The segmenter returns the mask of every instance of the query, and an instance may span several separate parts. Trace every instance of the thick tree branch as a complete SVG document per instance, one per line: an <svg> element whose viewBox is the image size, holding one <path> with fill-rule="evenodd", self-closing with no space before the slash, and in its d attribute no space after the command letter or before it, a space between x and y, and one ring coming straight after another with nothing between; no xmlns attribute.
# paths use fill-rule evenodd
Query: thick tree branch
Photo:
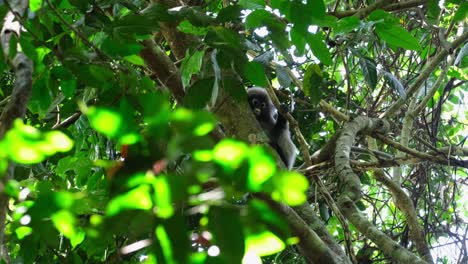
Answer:
<svg viewBox="0 0 468 264"><path fill-rule="evenodd" d="M419 223L417 214L415 208L411 199L403 190L400 186L400 181L393 180L385 176L385 172L381 169L376 169L373 174L375 178L386 186L391 192L395 203L405 216L406 220L409 230L410 238L415 244L418 252L421 257L429 263L433 263L432 257L426 239L425 233L423 227ZM377 144L375 139L369 137L368 140L369 148L373 149L377 149Z"/></svg>
<svg viewBox="0 0 468 264"><path fill-rule="evenodd" d="M345 219L341 213L335 202L333 198L319 177L314 174L308 176L310 176L318 187L320 192L329 206L340 221L342 225L346 242L346 248L350 258L354 259L354 254L352 250L352 241L351 243L349 228ZM309 167L313 165L307 142L302 134L300 130L297 122L290 113L281 112L287 119L296 136L296 138L299 142L302 155L306 165ZM266 89L270 96L273 102L277 109L281 110L280 103L274 92L273 88L269 82Z"/></svg>
<svg viewBox="0 0 468 264"><path fill-rule="evenodd" d="M144 59L147 66L156 76L161 82L164 85L168 88L179 103L181 103L185 95L181 79L179 70L172 61L160 47L152 40L148 39L143 41L142 44L144 48L140 53L140 56Z"/></svg>
<svg viewBox="0 0 468 264"><path fill-rule="evenodd" d="M338 203L344 214L351 223L364 235L372 241L383 251L385 255L392 257L392 259L399 263L416 264L426 264L428 263L420 259L420 258L404 248L390 238L371 223L367 219L358 209L353 201L346 196L340 196Z"/></svg>
<svg viewBox="0 0 468 264"><path fill-rule="evenodd" d="M187 34L180 32L177 28L177 23L170 22L161 22L159 24L161 28L161 32L168 43L177 60L181 60L185 57L186 53L194 44L199 43L199 40L195 36ZM165 6L168 8L173 8L181 5L177 1L171 0L154 0L151 2L160 4Z"/></svg>
<svg viewBox="0 0 468 264"><path fill-rule="evenodd" d="M345 215L358 229L376 244L386 255L390 256L403 263L415 262L418 263L425 263L416 256L400 246L387 236L381 232L358 211L355 204L360 199L361 191L360 180L351 168L349 159L352 145L355 140L357 133L369 134L377 131L383 133L389 130L390 126L386 121L379 119L363 117L358 117L344 126L337 144L335 155L335 164L342 188L343 189L338 199L338 204ZM413 235L413 241L417 243L418 250L426 259L431 260L424 234L418 223L414 208L411 201L401 189L393 182L385 177L382 171L378 170L375 174L378 179L386 184L393 193L395 198L407 218L410 229Z"/></svg>
<svg viewBox="0 0 468 264"><path fill-rule="evenodd" d="M350 165L350 158L351 148L358 133L362 133L367 134L371 132L378 131L384 132L389 130L390 126L386 121L379 119L360 116L345 125L336 143L335 158L335 166L341 183L343 187L343 190L341 196L347 196L353 201L357 201L360 199L361 189L359 177L354 173Z"/></svg>
<svg viewBox="0 0 468 264"><path fill-rule="evenodd" d="M305 257L308 261L308 263L326 264L339 263L350 263L348 259L344 259L333 252L321 239L316 233L309 228L306 222L290 207L280 203L278 203L265 196L256 197L268 203L271 208L272 208L282 215L288 223L292 233L300 239L299 244Z"/></svg>
<svg viewBox="0 0 468 264"><path fill-rule="evenodd" d="M13 122L18 118L22 118L26 111L27 104L31 94L33 65L32 61L19 51L10 63L16 74L16 78L11 96L0 117L0 140L3 139L8 130L13 126ZM0 36L1 44L6 58L9 58L10 45L10 39L14 33L19 38L21 26L18 22L14 21L15 15L24 16L28 6L28 1L17 1L12 4L9 3L10 12L5 17L3 27ZM4 239L5 239L6 218L8 211L8 204L9 198L3 190L9 180L13 178L14 166L10 163L5 175L1 176L0 189L0 243L1 251L0 253L1 259L7 263L10 263L10 259Z"/></svg>

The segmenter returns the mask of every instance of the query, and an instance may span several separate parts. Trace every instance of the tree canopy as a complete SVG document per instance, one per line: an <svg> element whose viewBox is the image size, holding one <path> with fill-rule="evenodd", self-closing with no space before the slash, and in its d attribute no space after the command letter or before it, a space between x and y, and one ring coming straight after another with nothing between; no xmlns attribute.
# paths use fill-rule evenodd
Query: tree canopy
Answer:
<svg viewBox="0 0 468 264"><path fill-rule="evenodd" d="M468 148L464 145L468 137L468 30L468 2L462 0L348 1L298 0L207 0L4 0L0 4L2 22L0 64L0 253L3 263L373 263L466 263L468 259L468 172ZM264 87L281 115L287 118L298 153L294 168L287 170L248 106L246 87Z"/></svg>

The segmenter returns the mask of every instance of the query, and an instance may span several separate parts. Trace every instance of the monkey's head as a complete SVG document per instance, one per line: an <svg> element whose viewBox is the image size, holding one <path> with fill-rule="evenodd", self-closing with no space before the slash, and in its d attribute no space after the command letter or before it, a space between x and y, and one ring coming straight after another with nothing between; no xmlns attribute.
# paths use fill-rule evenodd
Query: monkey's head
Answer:
<svg viewBox="0 0 468 264"><path fill-rule="evenodd" d="M278 112L265 89L257 87L254 87L247 90L248 95L248 99L250 106L258 121L259 121L263 128L269 131L275 126L278 116Z"/></svg>

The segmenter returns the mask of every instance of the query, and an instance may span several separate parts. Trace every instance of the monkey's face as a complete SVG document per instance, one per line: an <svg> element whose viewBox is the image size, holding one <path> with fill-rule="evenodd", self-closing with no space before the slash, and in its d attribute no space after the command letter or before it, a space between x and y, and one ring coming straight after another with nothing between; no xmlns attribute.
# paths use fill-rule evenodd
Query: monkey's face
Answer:
<svg viewBox="0 0 468 264"><path fill-rule="evenodd" d="M275 125L278 115L277 111L276 109L270 100L264 96L258 95L251 95L249 98L249 104L257 119L264 126L268 126L266 127L273 126Z"/></svg>

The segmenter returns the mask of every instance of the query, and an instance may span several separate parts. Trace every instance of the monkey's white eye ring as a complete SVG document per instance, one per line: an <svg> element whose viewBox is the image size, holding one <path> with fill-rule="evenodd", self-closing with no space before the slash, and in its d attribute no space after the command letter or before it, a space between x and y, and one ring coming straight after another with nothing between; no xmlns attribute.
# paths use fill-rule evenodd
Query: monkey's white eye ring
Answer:
<svg viewBox="0 0 468 264"><path fill-rule="evenodd" d="M266 103L264 102L262 102L261 107L261 108L265 108L266 107Z"/></svg>

